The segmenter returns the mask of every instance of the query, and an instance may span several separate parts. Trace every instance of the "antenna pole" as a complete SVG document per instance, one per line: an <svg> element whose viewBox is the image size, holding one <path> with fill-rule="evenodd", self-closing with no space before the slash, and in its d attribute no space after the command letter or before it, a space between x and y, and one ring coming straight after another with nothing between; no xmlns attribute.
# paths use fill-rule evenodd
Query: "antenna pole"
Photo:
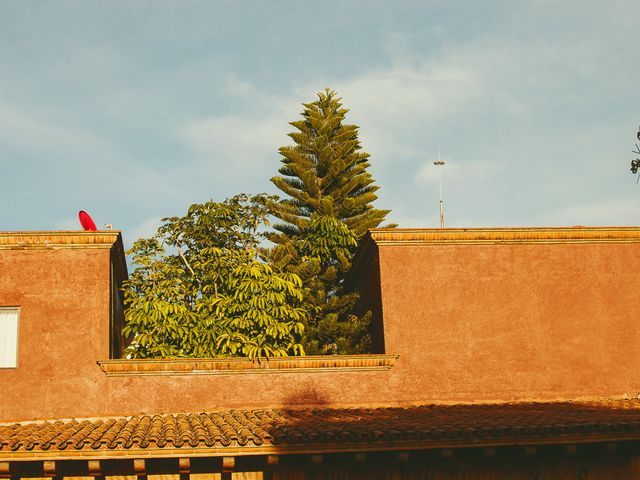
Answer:
<svg viewBox="0 0 640 480"><path fill-rule="evenodd" d="M442 191L442 169L438 168L439 197L440 222L440 228L444 228L444 205ZM442 167L445 165L445 162L440 159L440 146L437 147L438 159L432 163L437 167Z"/></svg>

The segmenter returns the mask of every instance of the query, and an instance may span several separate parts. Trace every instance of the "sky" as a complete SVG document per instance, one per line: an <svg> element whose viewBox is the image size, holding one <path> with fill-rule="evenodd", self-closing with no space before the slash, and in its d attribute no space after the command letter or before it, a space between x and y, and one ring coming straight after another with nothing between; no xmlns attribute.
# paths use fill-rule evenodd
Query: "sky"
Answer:
<svg viewBox="0 0 640 480"><path fill-rule="evenodd" d="M298 0L64 1L0 0L0 231L79 229L77 210L88 210L99 227L108 224L122 231L126 245L153 234L163 217L183 215L190 204L223 199L236 193L278 192L269 180L280 166L279 147L291 144L289 122L299 120L303 102L314 101L317 92L327 87L337 91L348 111L347 122L358 125L363 150L371 154L370 172L380 188L376 207L391 210L388 220L402 227L438 227L437 148L446 164L441 170L446 227L558 226L567 225L640 225L640 186L629 170L640 120L638 33L640 6L639 1L378 1Z"/></svg>

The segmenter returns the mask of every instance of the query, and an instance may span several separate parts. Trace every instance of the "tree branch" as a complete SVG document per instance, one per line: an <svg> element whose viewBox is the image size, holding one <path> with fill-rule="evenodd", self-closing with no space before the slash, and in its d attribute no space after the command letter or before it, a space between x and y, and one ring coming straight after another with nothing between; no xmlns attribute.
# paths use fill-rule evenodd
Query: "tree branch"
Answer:
<svg viewBox="0 0 640 480"><path fill-rule="evenodd" d="M178 244L177 248L180 258L181 258L190 272L192 276L195 276L195 273L184 256L181 249L179 245Z"/></svg>

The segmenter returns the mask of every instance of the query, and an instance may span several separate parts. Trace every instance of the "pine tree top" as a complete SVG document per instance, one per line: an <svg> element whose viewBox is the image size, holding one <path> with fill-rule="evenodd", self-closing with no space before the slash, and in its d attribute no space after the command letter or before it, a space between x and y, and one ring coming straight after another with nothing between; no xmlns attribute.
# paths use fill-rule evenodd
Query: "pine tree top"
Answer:
<svg viewBox="0 0 640 480"><path fill-rule="evenodd" d="M373 209L372 202L378 197L374 194L378 188L367 169L370 165L368 153L362 151L358 136L358 126L343 123L349 110L342 106L341 99L335 91L327 88L317 94L318 100L303 105L302 119L289 123L297 130L288 134L295 144L279 148L282 165L279 171L280 175L272 178L272 182L288 197L274 206L275 213L284 223L273 227L286 235L296 235L307 225L312 214L317 212L337 218L344 222L359 239L369 228L378 227L389 211Z"/></svg>

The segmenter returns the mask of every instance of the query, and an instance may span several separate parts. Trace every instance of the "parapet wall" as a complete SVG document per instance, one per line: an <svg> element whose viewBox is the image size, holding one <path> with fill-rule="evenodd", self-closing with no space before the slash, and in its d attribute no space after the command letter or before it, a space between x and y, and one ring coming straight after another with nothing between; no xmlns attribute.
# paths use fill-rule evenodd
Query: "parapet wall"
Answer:
<svg viewBox="0 0 640 480"><path fill-rule="evenodd" d="M636 307L640 282L640 228L562 228L406 230L373 230L365 241L356 264L356 271L372 263L379 263L381 298L371 301L374 312L381 304L385 351L401 355L398 365L419 388L421 400L471 400L567 399L609 396L636 395L640 389L640 362L633 353L640 345L640 313Z"/></svg>
<svg viewBox="0 0 640 480"><path fill-rule="evenodd" d="M109 327L115 310L113 278L122 274L124 258L118 233L46 232L8 239L8 234L0 234L0 306L20 306L19 359L16 369L0 369L0 421L210 411L232 408L339 406L402 406L435 402L450 402L573 399L634 396L640 391L640 363L635 352L640 342L639 315L635 306L640 275L640 228L583 228L575 229L373 230L364 240L355 261L351 281L363 289L363 303L374 312L373 324L381 335L376 344L382 354L359 357L285 360L255 367L242 360L134 362L109 360L114 336Z"/></svg>

